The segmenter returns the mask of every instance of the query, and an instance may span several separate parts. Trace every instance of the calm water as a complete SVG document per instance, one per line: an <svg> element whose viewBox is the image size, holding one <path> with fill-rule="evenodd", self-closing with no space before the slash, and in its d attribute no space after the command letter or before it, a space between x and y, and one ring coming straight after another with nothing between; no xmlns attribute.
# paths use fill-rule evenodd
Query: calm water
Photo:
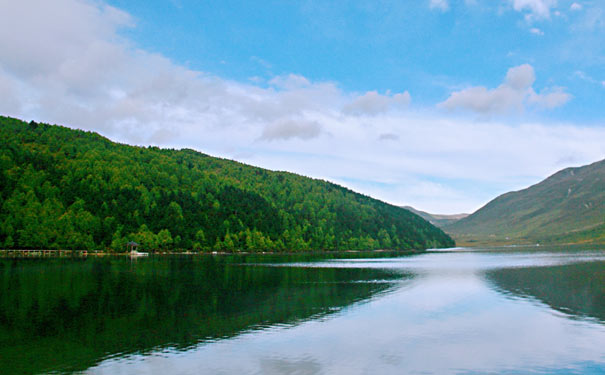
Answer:
<svg viewBox="0 0 605 375"><path fill-rule="evenodd" d="M514 251L443 251L404 256L383 253L379 259L362 255L314 256L151 257L134 260L123 258L97 259L0 259L0 374L75 372L89 374L528 374L605 374L605 250L590 249L576 250L534 248Z"/></svg>

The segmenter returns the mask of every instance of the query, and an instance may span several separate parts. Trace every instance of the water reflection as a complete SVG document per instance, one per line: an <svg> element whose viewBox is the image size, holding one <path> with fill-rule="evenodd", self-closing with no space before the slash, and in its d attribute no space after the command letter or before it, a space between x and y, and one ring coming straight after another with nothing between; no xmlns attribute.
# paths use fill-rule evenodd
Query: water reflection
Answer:
<svg viewBox="0 0 605 375"><path fill-rule="evenodd" d="M37 373L49 371L71 371L84 370L100 360L109 357L130 358L127 353L171 350L183 351L200 343L233 336L246 331L268 327L290 326L311 318L317 318L334 313L349 305L366 300L392 287L390 281L407 277L399 273L373 269L350 269L244 266L259 261L254 257L180 257L152 258L132 262L127 259L52 259L0 260L0 367L3 373ZM301 258L275 259L270 261L297 261Z"/></svg>
<svg viewBox="0 0 605 375"><path fill-rule="evenodd" d="M347 374L605 374L605 332L603 299L605 251L541 250L459 251L426 253L412 256L350 259L352 253L336 257L305 256L301 257L150 258L131 264L122 260L30 262L2 262L2 309L0 358L2 369L17 360L28 359L34 363L13 372L38 372L48 368L79 369L88 374ZM28 316L50 324L28 326ZM62 312L69 318L46 319ZM80 320L78 311L87 319Z"/></svg>
<svg viewBox="0 0 605 375"><path fill-rule="evenodd" d="M330 260L307 264L309 268L352 268L379 269L415 274L414 278L380 298L374 298L321 320L308 320L296 326L244 333L228 339L199 346L178 354L159 351L129 359L114 358L86 371L91 374L127 373L148 371L167 372L175 368L184 374L426 374L605 374L605 325L591 321L570 320L566 314L557 314L548 306L526 298L506 298L487 276L500 270L578 265L603 260L603 252L536 253L508 251L504 253L474 252L434 253L402 258L357 260ZM303 267L304 263L286 263L278 267Z"/></svg>
<svg viewBox="0 0 605 375"><path fill-rule="evenodd" d="M594 262L578 263L546 267L535 267L504 269L495 270L486 274L488 280L504 293L514 296L524 298L536 299L548 305L555 310L581 318L592 317L605 324L605 261L592 261Z"/></svg>

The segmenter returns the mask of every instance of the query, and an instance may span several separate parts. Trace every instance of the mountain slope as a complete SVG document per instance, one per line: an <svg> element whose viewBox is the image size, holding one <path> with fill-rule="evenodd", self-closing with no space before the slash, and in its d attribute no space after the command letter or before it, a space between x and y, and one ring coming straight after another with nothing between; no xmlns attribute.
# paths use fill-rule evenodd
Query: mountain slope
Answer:
<svg viewBox="0 0 605 375"><path fill-rule="evenodd" d="M285 172L275 172L205 155L192 150L175 150L117 144L95 133L0 117L0 248L124 249L125 242L132 240L139 242L144 249L249 250L275 250L296 251L330 249L418 249L453 246L453 242L450 237L421 218L405 210L354 192L326 181L316 180Z"/></svg>
<svg viewBox="0 0 605 375"><path fill-rule="evenodd" d="M404 208L410 211L415 214L420 216L434 225L440 228L442 228L470 215L468 214L453 214L449 215L443 214L433 214L418 210L410 206L404 206Z"/></svg>
<svg viewBox="0 0 605 375"><path fill-rule="evenodd" d="M548 242L605 242L605 159L586 166L561 170L543 181L526 189L501 195L468 217L443 228L461 240L533 242L539 241Z"/></svg>

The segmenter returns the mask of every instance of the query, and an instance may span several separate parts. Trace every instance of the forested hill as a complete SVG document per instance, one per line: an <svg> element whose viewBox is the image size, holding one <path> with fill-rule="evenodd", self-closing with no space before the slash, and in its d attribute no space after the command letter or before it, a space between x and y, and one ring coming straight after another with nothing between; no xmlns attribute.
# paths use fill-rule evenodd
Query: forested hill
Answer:
<svg viewBox="0 0 605 375"><path fill-rule="evenodd" d="M196 151L138 147L115 143L97 134L57 126L0 117L0 248L103 249L123 250L126 242L132 240L140 243L142 249L155 250L179 249L205 251L263 250L286 251L365 249L419 249L454 246L453 240L443 232L409 211L368 197L331 183L284 172L275 172L205 155Z"/></svg>
<svg viewBox="0 0 605 375"><path fill-rule="evenodd" d="M463 242L475 241L480 242L512 242L516 243L531 242L565 243L594 242L605 243L605 159L583 167L563 169L541 182L526 189L501 195L471 215L444 228L447 232L452 233Z"/></svg>

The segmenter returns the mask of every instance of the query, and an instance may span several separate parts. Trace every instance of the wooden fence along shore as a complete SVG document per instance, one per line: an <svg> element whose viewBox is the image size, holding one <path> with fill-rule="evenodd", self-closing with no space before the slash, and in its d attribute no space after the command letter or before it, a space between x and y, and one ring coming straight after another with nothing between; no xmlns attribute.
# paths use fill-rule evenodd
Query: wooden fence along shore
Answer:
<svg viewBox="0 0 605 375"><path fill-rule="evenodd" d="M41 250L24 249L20 250L0 250L0 257L46 257L69 256L79 256L84 257L90 255L102 255L105 253L99 252L93 252L85 250Z"/></svg>

